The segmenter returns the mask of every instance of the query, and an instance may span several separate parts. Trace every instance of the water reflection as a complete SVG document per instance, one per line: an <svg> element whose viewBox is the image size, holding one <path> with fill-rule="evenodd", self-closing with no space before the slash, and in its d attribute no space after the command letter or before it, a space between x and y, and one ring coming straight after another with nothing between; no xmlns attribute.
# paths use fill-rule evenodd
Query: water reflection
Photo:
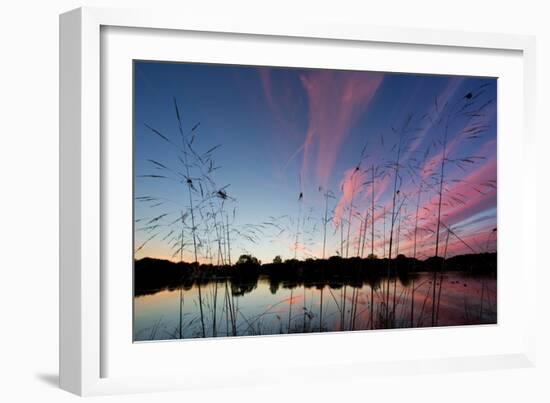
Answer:
<svg viewBox="0 0 550 403"><path fill-rule="evenodd" d="M496 323L496 277L486 275L480 276L459 272L437 274L434 288L434 274L426 272L404 274L387 278L357 279L343 279L323 282L285 281L272 277L260 276L252 281L241 281L237 278L227 279L221 278L208 282L185 283L178 287L160 290L149 290L134 298L134 337L135 341L206 337L214 337L361 330L371 329L482 324Z"/></svg>

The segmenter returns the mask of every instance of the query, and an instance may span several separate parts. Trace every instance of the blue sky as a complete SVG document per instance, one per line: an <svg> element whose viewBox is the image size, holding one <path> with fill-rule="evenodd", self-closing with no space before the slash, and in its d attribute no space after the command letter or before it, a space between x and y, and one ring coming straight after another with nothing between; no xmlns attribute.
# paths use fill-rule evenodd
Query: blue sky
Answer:
<svg viewBox="0 0 550 403"><path fill-rule="evenodd" d="M194 253L191 217L185 217L183 228L183 253L179 253L182 225L173 221L190 210L189 193L182 162L181 141L174 104L176 98L187 142L193 138L192 148L199 155L220 144L209 157L217 168L208 175L215 184L209 192L198 162L188 162L195 189L191 193L196 218L194 234L198 243L199 260L217 262L221 252L227 260L227 242L234 260L241 253L250 253L267 262L277 255L287 258L322 257L326 194L329 190L326 255L354 256L373 246L377 255L387 255L397 155L401 138L397 204L401 207L394 217L394 236L400 240L399 253L412 254L419 184L424 181L420 199L417 245L417 257L433 256L439 178L444 142L445 152L442 222L454 231L448 243L448 255L495 248L496 206L496 79L310 69L147 62L134 63L134 111L135 233L136 258L147 256L192 261ZM375 169L374 245L371 238L371 167ZM207 197L221 187L231 199L224 201L214 196L206 201ZM221 242L213 224L230 232ZM149 129L146 124L170 140L171 144ZM198 184L204 185L202 195Z"/></svg>

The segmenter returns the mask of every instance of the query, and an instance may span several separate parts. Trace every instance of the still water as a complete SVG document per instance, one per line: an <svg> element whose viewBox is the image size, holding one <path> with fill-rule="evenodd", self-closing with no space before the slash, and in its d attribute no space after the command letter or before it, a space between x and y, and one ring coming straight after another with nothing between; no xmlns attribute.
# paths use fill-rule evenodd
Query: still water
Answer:
<svg viewBox="0 0 550 403"><path fill-rule="evenodd" d="M414 277L405 280L397 278L383 279L372 285L335 284L319 286L288 284L272 284L268 278L262 277L255 284L233 285L225 280L183 288L156 290L134 298L134 340L138 341L188 338L237 336L359 330L391 328L486 324L497 323L497 305L496 278L475 276L465 273L452 272L437 275L434 294L433 273L417 273Z"/></svg>

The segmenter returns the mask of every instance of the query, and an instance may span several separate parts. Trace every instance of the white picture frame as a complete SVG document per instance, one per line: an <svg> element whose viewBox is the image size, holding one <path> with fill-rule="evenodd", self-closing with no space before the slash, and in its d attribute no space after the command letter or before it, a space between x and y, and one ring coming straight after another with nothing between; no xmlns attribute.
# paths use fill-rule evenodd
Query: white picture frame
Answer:
<svg viewBox="0 0 550 403"><path fill-rule="evenodd" d="M360 26L311 20L283 21L232 19L214 20L166 12L93 8L82 8L60 15L60 382L62 388L80 395L121 393L278 382L292 382L336 376L341 378L373 375L520 367L533 366L535 361L535 283L525 280L536 277L537 266L533 250L523 235L534 232L536 223L535 200L534 135L535 47L534 38L527 36ZM504 109L520 105L521 111L508 122L523 135L500 135L501 120L499 116L499 159L515 149L521 153L521 165L512 170L499 165L499 228L505 223L513 230L501 241L499 231L499 325L464 329L457 328L359 332L329 335L278 336L217 340L199 340L182 343L146 343L137 348L129 338L114 337L112 333L124 335L128 328L117 328L117 323L126 323L120 316L127 305L112 298L112 288L129 277L110 277L105 230L109 225L109 193L113 189L106 178L116 177L109 169L109 152L124 149L124 143L117 144L109 134L114 124L130 124L123 112L117 122L112 121L106 106L118 108L117 99L124 99L121 109L127 112L128 86L115 84L125 80L104 80L103 74L120 74L126 71L101 59L112 55L103 48L122 49L116 35L131 36L139 29L159 33L156 58L182 58L181 54L171 56L160 43L178 41L178 33L192 32L195 37L217 33L217 40L233 37L252 38L255 42L270 41L283 47L291 41L306 47L316 40L336 50L349 44L384 47L395 46L398 52L411 47L433 61L430 73L437 73L440 68L430 50L445 52L452 60L454 51L476 53L480 58L478 72L490 72L494 67L490 64L483 65L484 55L512 54L509 73L511 85L509 94L519 94L515 104L503 104ZM440 342L442 346L429 355L420 346L417 354L377 356L373 350L349 355L365 343L397 343L406 338L419 345ZM522 321L517 321L517 315L506 316L508 309L500 287L506 290L512 280L501 279L500 264L521 266L521 297L514 308L524 313ZM311 359L305 363L279 357L285 349L299 351L314 345L329 349L343 345L344 357L337 359ZM246 363L236 364L229 375L199 363L204 354L235 360L238 354L250 358ZM153 366L156 359L175 354L189 359L164 366L165 371L133 371L133 355ZM462 349L445 351L445 342L462 339ZM518 216L511 219L506 208L515 204ZM255 357L269 355L265 369ZM116 34L108 43L102 35L110 30ZM501 254L500 247L513 244L516 248ZM265 52L265 64L278 55ZM197 50L194 57L200 61L208 57ZM521 183L516 192L505 183ZM498 340L491 350L485 350L491 340ZM122 291L120 301L132 296ZM228 61L221 56L207 61ZM144 49L148 46L144 36L141 43ZM127 59L135 56L119 51Z"/></svg>

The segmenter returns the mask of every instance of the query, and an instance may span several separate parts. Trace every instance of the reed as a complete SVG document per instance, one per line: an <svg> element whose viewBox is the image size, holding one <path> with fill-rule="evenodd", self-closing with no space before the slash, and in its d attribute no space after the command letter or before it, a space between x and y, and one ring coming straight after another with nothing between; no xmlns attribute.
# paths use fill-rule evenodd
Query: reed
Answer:
<svg viewBox="0 0 550 403"><path fill-rule="evenodd" d="M360 171L360 167L358 165L353 172L350 180L352 189L351 192L352 192L351 197L348 214L348 222L346 242L346 256L344 257L348 258L349 256L350 237L352 222L353 205L356 188L356 184L354 178L355 180L356 173Z"/></svg>
<svg viewBox="0 0 550 403"><path fill-rule="evenodd" d="M397 148L397 153L395 161L390 167L394 170L394 179L392 197L392 202L390 226L390 235L388 249L387 281L386 304L385 308L386 314L386 328L389 324L389 306L390 284L390 277L392 253L394 229L396 218L396 199L399 193L398 184L400 184L400 178L399 174L403 141L404 130L400 130L399 132ZM404 126L406 127L412 118L410 116Z"/></svg>
<svg viewBox="0 0 550 403"><path fill-rule="evenodd" d="M417 241L419 218L419 214L420 206L422 191L422 186L423 182L421 180L418 188L416 205L415 220L414 224L413 255L414 263L416 266L417 250ZM411 301L410 322L412 328L414 324L414 299L415 289L414 278L412 279L411 296Z"/></svg>

